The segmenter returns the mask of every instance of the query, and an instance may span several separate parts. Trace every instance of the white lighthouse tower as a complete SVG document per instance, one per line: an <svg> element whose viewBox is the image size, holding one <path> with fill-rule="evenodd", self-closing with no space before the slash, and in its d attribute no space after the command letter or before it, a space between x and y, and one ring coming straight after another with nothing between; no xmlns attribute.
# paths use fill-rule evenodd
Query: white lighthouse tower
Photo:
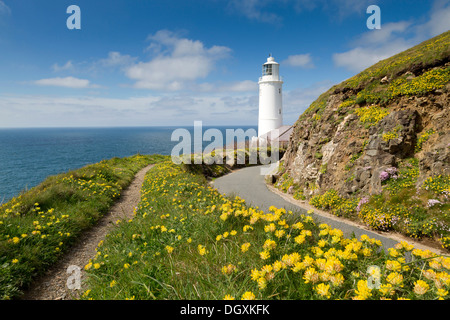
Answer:
<svg viewBox="0 0 450 320"><path fill-rule="evenodd" d="M258 131L258 136L260 137L272 130L280 128L282 125L283 120L282 115L282 86L283 82L281 77L279 75L279 63L275 62L274 58L270 55L268 56L267 62L263 64L262 77L259 78L259 108Z"/></svg>

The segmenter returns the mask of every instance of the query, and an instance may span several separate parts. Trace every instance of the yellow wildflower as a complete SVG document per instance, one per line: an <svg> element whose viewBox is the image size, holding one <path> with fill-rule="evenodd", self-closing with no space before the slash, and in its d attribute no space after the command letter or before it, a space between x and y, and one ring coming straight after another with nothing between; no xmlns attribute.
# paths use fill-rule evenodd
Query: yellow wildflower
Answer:
<svg viewBox="0 0 450 320"><path fill-rule="evenodd" d="M275 249L277 244L276 243L274 240L268 239L267 239L264 244L263 247L264 249L269 250Z"/></svg>
<svg viewBox="0 0 450 320"><path fill-rule="evenodd" d="M448 295L448 291L444 289L440 288L438 288L436 293L440 298L441 296L441 298L446 296Z"/></svg>
<svg viewBox="0 0 450 320"><path fill-rule="evenodd" d="M299 235L295 237L294 240L297 244L302 244L305 240L305 236L303 235Z"/></svg>
<svg viewBox="0 0 450 320"><path fill-rule="evenodd" d="M261 272L257 269L252 269L251 272L251 278L253 281L257 281L257 279L261 277Z"/></svg>
<svg viewBox="0 0 450 320"><path fill-rule="evenodd" d="M382 284L379 289L379 290L383 296L392 295L396 292L395 291L390 283L386 284Z"/></svg>
<svg viewBox="0 0 450 320"><path fill-rule="evenodd" d="M403 276L400 274L396 272L392 272L386 277L386 281L395 286L398 285L402 286L401 285L403 281Z"/></svg>
<svg viewBox="0 0 450 320"><path fill-rule="evenodd" d="M241 300L255 300L256 297L255 296L252 292L248 291L246 292L241 296Z"/></svg>
<svg viewBox="0 0 450 320"><path fill-rule="evenodd" d="M337 287L342 285L345 279L344 278L342 274L338 273L334 275L331 275L329 279L333 285Z"/></svg>
<svg viewBox="0 0 450 320"><path fill-rule="evenodd" d="M265 250L259 253L260 254L260 258L264 260L268 259L269 257L270 259L270 255L269 251Z"/></svg>
<svg viewBox="0 0 450 320"><path fill-rule="evenodd" d="M199 254L203 256L204 255L207 253L206 248L207 247L205 247L200 244L199 244L197 248L198 248L198 250Z"/></svg>
<svg viewBox="0 0 450 320"><path fill-rule="evenodd" d="M368 298L372 295L371 293L371 289L369 288L367 284L367 280L359 280L357 284L357 290L355 290L355 293L359 296L356 296L360 299L364 300Z"/></svg>
<svg viewBox="0 0 450 320"><path fill-rule="evenodd" d="M330 292L329 294L330 285L326 285L323 283L321 283L314 288L317 293L321 296L323 297L330 298Z"/></svg>
<svg viewBox="0 0 450 320"><path fill-rule="evenodd" d="M267 284L267 280L263 277L257 279L257 284L260 290L262 290L266 288Z"/></svg>
<svg viewBox="0 0 450 320"><path fill-rule="evenodd" d="M167 245L165 248L168 253L171 254L173 252L174 248L170 246Z"/></svg>
<svg viewBox="0 0 450 320"><path fill-rule="evenodd" d="M275 235L277 238L281 238L285 233L285 231L283 230L277 230L275 231Z"/></svg>
<svg viewBox="0 0 450 320"><path fill-rule="evenodd" d="M422 280L416 280L418 281L414 282L414 293L419 294L417 295L422 295L426 293L429 289L429 285L424 281Z"/></svg>
<svg viewBox="0 0 450 320"><path fill-rule="evenodd" d="M250 243L244 243L241 247L241 251L244 252L248 251L248 250L251 245Z"/></svg>
<svg viewBox="0 0 450 320"><path fill-rule="evenodd" d="M276 229L276 225L274 223L270 223L270 224L265 226L264 229L265 232L274 232Z"/></svg>
<svg viewBox="0 0 450 320"><path fill-rule="evenodd" d="M388 270L395 271L401 271L401 264L397 261L387 260L386 263L386 267Z"/></svg>
<svg viewBox="0 0 450 320"><path fill-rule="evenodd" d="M225 274L231 274L236 268L237 267L231 264L230 264L226 266L223 266L222 269L222 273Z"/></svg>
<svg viewBox="0 0 450 320"><path fill-rule="evenodd" d="M318 282L319 278L319 276L314 267L309 267L305 272L303 276L303 278L305 281L305 283L310 283L308 282L314 283Z"/></svg>

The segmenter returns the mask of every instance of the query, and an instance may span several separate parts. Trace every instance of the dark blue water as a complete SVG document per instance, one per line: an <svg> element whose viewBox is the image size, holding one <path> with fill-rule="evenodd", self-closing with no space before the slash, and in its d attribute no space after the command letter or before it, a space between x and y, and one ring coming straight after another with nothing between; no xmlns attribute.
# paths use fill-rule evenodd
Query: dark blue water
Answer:
<svg viewBox="0 0 450 320"><path fill-rule="evenodd" d="M29 189L39 184L48 176L79 168L89 164L114 157L127 157L138 153L143 154L155 154L170 155L173 147L181 141L171 141L172 132L177 128L169 127L134 127L132 128L44 128L22 129L0 129L0 203L7 201L24 190ZM222 132L225 140L226 134L226 129L237 129L238 127L215 127ZM248 126L240 128L244 130L257 128ZM189 132L193 133L193 128L185 127ZM192 150L194 150L194 138L192 134ZM212 142L203 142L203 148L207 145ZM203 132L209 128L203 126Z"/></svg>

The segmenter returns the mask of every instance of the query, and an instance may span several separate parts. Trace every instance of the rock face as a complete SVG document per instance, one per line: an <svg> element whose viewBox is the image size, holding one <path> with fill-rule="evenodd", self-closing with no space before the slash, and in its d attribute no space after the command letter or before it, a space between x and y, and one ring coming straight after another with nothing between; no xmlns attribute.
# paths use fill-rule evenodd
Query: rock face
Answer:
<svg viewBox="0 0 450 320"><path fill-rule="evenodd" d="M317 113L301 117L296 123L286 152L283 158L283 170L278 176L287 173L295 185L299 186L307 198L331 189L338 191L339 195L345 197L355 194L376 194L381 192L381 183L380 174L390 168L397 167L400 161L413 157L419 160L420 175L417 180L420 185L428 176L450 173L450 119L449 96L450 88L448 84L443 88L431 91L424 95L401 96L391 100L379 108L387 114L379 120L372 123L363 123L354 110L365 108L371 108L370 104L365 103L361 104L355 103L347 107L341 107L342 103L358 92L361 88L354 90L331 90L318 117ZM426 132L433 132L424 139Z"/></svg>

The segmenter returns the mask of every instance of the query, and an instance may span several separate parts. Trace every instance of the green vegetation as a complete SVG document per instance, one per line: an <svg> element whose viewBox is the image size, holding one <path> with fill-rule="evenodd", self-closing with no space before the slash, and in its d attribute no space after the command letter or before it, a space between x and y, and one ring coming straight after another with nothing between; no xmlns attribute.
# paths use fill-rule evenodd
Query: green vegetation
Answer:
<svg viewBox="0 0 450 320"><path fill-rule="evenodd" d="M355 95L342 102L337 109L344 109L355 105L376 104L383 106L393 99L402 96L422 95L434 90L442 88L450 79L450 67L442 67L432 68L437 61L442 61L450 56L450 30L444 33L407 50L377 63L338 85L334 86L327 91L320 95L300 117L302 120L310 117L314 114L322 114L326 106L326 102L336 89L350 89L356 91ZM411 79L405 74L409 71L414 69L418 72L425 68L425 73L419 73ZM381 83L381 79L385 77L389 78L389 82Z"/></svg>
<svg viewBox="0 0 450 320"><path fill-rule="evenodd" d="M442 60L450 55L450 31L446 32L398 54L377 63L351 78L340 85L342 87L354 88L359 87L366 87L370 84L381 79L386 76L391 79L397 78L398 77L415 66L422 66L426 68L426 66L431 65L436 61ZM421 93L426 91L420 90ZM416 82L422 81L418 79Z"/></svg>
<svg viewBox="0 0 450 320"><path fill-rule="evenodd" d="M348 99L350 100L346 100L339 105L338 107L339 109L347 107L352 106L357 103L356 102L354 99Z"/></svg>
<svg viewBox="0 0 450 320"><path fill-rule="evenodd" d="M47 178L44 182L4 204L0 208L0 299L15 298L37 276L44 272L58 260L61 256L79 237L86 230L97 222L109 209L120 196L121 190L130 184L136 172L147 165L166 158L158 155L150 156L136 155L128 158L106 160L72 171Z"/></svg>
<svg viewBox="0 0 450 320"><path fill-rule="evenodd" d="M205 177L187 170L170 162L165 162L156 165L147 175L141 192L142 197L134 218L129 221L118 222L117 227L98 247L96 256L85 266L89 277L82 299L309 299L428 299L447 298L450 285L450 258L437 256L429 251L421 251L403 242L387 252L379 250L380 242L364 235L359 239L345 239L341 230L334 229L325 224L317 225L310 215L298 214L273 207L267 212L247 206L241 198L225 198L216 190L208 186ZM412 262L406 262L405 254L412 254ZM376 287L372 286L372 280L380 281ZM370 269L374 265L379 268Z"/></svg>
<svg viewBox="0 0 450 320"><path fill-rule="evenodd" d="M374 133L373 127L378 124L378 133L384 142L388 142L401 136L403 128L399 125L391 130L380 128L379 122L393 111L391 106L400 107L395 102L401 97L420 97L447 86L450 80L450 68L447 63L450 56L450 30L442 34L405 51L375 64L360 73L323 93L300 117L299 121L315 122L318 115L324 115L330 120L329 113L326 109L328 101L335 102L338 95L343 95L343 100L338 106L337 114L332 121L334 126L341 124L346 113L353 113L358 117L361 135L360 139L365 139L361 151L352 154L343 168L349 174L341 175L349 184L356 177L353 169L357 160L363 156L368 136ZM333 214L363 222L375 230L394 231L416 238L425 237L439 241L444 249L450 249L450 218L448 214L450 207L448 196L450 192L449 185L449 176L431 176L420 186L418 179L420 173L418 159L412 154L412 158L402 160L394 167L380 173L382 188L381 194L362 198L355 194L348 199L340 195L334 190L324 188L319 195L315 194L309 201L315 207L328 210ZM427 127L417 137L414 153L420 152L433 135L437 133L435 129ZM311 147L316 165L320 165L321 155L320 143ZM302 186L293 185L293 189L301 189L310 183L306 182ZM320 122L312 128L326 127L326 123ZM326 175L327 167L321 166L319 172ZM314 134L323 139L316 128ZM350 117L345 125L352 126ZM423 118L429 117L424 110ZM342 139L348 139L347 134ZM416 123L418 131L420 125Z"/></svg>
<svg viewBox="0 0 450 320"><path fill-rule="evenodd" d="M300 119L303 119L309 117L314 114L321 115L326 106L327 99L329 98L331 92L331 88L330 90L320 95L308 108L300 117Z"/></svg>
<svg viewBox="0 0 450 320"><path fill-rule="evenodd" d="M359 117L361 123L371 126L376 124L390 113L387 109L382 108L376 105L371 105L373 106L364 107L355 109L355 112Z"/></svg>
<svg viewBox="0 0 450 320"><path fill-rule="evenodd" d="M418 152L422 150L422 146L424 142L425 142L429 139L431 135L435 133L435 130L433 129L429 129L429 130L425 132L421 135L418 137L417 142L415 149L415 152Z"/></svg>
<svg viewBox="0 0 450 320"><path fill-rule="evenodd" d="M383 190L381 194L363 198L346 198L339 196L335 190L328 190L323 194L312 197L308 203L317 208L326 210L337 216L343 216L350 219L363 222L374 230L389 231L396 231L411 237L420 239L424 237L433 238L439 241L443 248L450 249L448 239L450 235L448 228L450 224L450 204L446 200L450 190L450 177L441 175L429 178L425 181L420 189L416 189L417 179L419 175L419 164L417 158L409 158L399 164L399 169L392 167L390 173L386 173L383 183Z"/></svg>
<svg viewBox="0 0 450 320"><path fill-rule="evenodd" d="M351 217L355 214L358 203L360 199L347 199L339 196L335 190L331 189L321 195L313 196L308 203L315 207L320 209L327 210L331 213L337 216L342 216L347 218Z"/></svg>
<svg viewBox="0 0 450 320"><path fill-rule="evenodd" d="M382 139L386 142L389 142L390 140L395 139L399 137L398 135L398 131L399 131L403 128L400 126L401 125L397 126L391 131L387 132L382 135Z"/></svg>
<svg viewBox="0 0 450 320"><path fill-rule="evenodd" d="M391 83L387 89L390 98L403 95L421 95L434 90L438 89L443 88L445 84L449 81L450 77L450 67L445 68L438 68L432 69L426 72L419 76L409 80L404 77L400 77Z"/></svg>

